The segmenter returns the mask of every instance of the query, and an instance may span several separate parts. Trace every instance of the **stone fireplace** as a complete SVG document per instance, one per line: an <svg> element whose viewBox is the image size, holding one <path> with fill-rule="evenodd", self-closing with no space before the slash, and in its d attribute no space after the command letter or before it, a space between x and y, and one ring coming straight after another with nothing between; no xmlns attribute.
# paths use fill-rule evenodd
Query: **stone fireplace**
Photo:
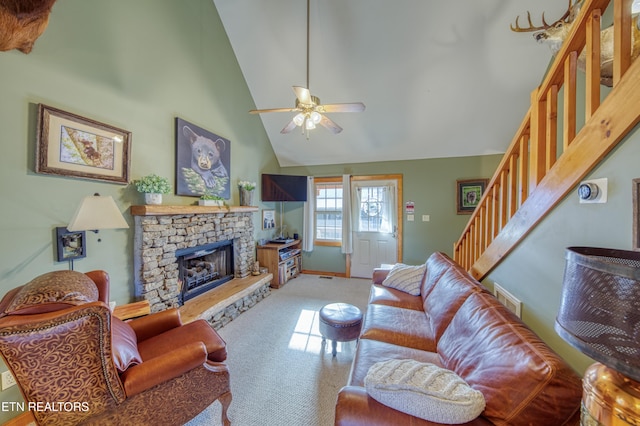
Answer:
<svg viewBox="0 0 640 426"><path fill-rule="evenodd" d="M149 301L152 313L183 305L182 290L184 283L180 278L179 258L197 246L199 250L218 248L223 241L231 245L231 274L239 279L249 276L254 262L254 250L252 210L237 208L226 209L195 206L133 206L132 211L135 221L134 254L134 278L135 294L137 298Z"/></svg>
<svg viewBox="0 0 640 426"><path fill-rule="evenodd" d="M176 256L178 260L178 282L181 292L179 301L182 304L187 301L234 278L233 244L233 240L224 240L219 242L176 250Z"/></svg>

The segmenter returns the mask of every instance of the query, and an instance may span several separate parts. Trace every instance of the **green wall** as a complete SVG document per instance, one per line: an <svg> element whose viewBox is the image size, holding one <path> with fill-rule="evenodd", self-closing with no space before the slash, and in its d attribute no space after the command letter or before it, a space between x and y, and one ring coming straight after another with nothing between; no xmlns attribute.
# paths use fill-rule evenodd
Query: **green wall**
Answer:
<svg viewBox="0 0 640 426"><path fill-rule="evenodd" d="M277 172L278 165L260 119L247 113L254 104L216 11L211 0L172 1L168 0L66 0L55 3L47 30L36 42L34 49L28 56L17 51L0 52L0 147L0 167L2 219L0 227L0 295L50 270L67 269L68 264L55 262L53 238L55 228L68 223L82 197L96 193L113 196L131 227L134 223L128 212L129 206L143 203L143 197L129 186L39 174L34 173L37 104L41 103L132 131L131 174L132 180L154 172L174 181L175 117L180 117L231 140L231 204L238 204L237 180L259 181L260 172ZM75 270L105 269L112 277L112 299L119 304L130 302L133 295L133 231L127 230L106 230L97 235L87 232L87 258L75 261ZM1 401L22 401L15 387L0 393ZM165 204L193 204L196 198L165 196ZM0 423L18 413L0 412ZM263 231L256 231L256 238L260 238Z"/></svg>
<svg viewBox="0 0 640 426"><path fill-rule="evenodd" d="M287 167L282 169L283 173L322 176L339 176L343 174L362 175L403 174L403 206L405 201L415 201L414 221L409 223L403 213L403 261L408 264L422 264L433 251L441 251L452 255L453 244L460 236L470 216L456 214L456 180L462 179L491 178L503 155L488 155L483 156L383 162L305 167ZM313 252L303 254L303 269L336 272L345 272L345 257L341 253L339 247L315 247ZM302 216L301 203L290 203L285 211L285 220L293 232L302 232ZM430 215L430 222L421 222L422 215Z"/></svg>

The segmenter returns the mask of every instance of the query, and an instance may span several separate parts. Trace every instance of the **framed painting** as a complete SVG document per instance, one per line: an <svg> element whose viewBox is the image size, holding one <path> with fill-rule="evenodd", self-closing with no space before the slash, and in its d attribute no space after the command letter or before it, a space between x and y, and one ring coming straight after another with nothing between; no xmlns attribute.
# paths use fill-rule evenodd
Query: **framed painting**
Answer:
<svg viewBox="0 0 640 426"><path fill-rule="evenodd" d="M189 196L214 195L226 199L230 199L230 141L180 118L176 118L176 194Z"/></svg>
<svg viewBox="0 0 640 426"><path fill-rule="evenodd" d="M37 173L96 180L125 184L129 183L131 138L131 132L70 113L39 103L38 108L36 167Z"/></svg>
<svg viewBox="0 0 640 426"><path fill-rule="evenodd" d="M640 178L636 178L638 179L633 179L632 184L633 197L632 198L633 207L632 238L632 246L633 250L640 250Z"/></svg>
<svg viewBox="0 0 640 426"><path fill-rule="evenodd" d="M470 180L457 180L457 191L456 198L457 214L470 214L474 211L480 200L488 183L488 179L474 179Z"/></svg>
<svg viewBox="0 0 640 426"><path fill-rule="evenodd" d="M56 227L57 251L57 261L63 261L77 259L86 257L86 236L85 231L68 231L66 227Z"/></svg>
<svg viewBox="0 0 640 426"><path fill-rule="evenodd" d="M274 229L275 227L275 210L271 209L263 209L262 212L262 229Z"/></svg>

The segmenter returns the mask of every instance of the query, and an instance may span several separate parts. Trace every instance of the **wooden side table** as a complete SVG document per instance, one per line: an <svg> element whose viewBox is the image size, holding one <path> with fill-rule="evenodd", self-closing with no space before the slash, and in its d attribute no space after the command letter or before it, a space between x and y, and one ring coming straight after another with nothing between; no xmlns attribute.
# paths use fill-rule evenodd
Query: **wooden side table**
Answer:
<svg viewBox="0 0 640 426"><path fill-rule="evenodd" d="M260 265L268 268L269 271L273 276L270 286L274 288L279 288L286 284L288 280L297 276L302 270L301 240L293 240L292 242L286 243L269 243L257 246L257 259Z"/></svg>

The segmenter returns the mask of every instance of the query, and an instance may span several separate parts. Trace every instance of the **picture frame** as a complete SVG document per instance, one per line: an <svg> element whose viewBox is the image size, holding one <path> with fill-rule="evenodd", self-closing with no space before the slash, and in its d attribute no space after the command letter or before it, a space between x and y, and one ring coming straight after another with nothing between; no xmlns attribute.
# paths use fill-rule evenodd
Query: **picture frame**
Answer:
<svg viewBox="0 0 640 426"><path fill-rule="evenodd" d="M231 198L230 187L230 153L231 145L230 141L183 119L176 117L176 194L190 196L215 195L227 199Z"/></svg>
<svg viewBox="0 0 640 426"><path fill-rule="evenodd" d="M129 184L130 170L131 132L43 104L38 104L36 163L35 168L36 173L102 181L123 184Z"/></svg>
<svg viewBox="0 0 640 426"><path fill-rule="evenodd" d="M57 262L77 259L86 257L86 235L85 231L68 231L66 227L56 227L57 255Z"/></svg>
<svg viewBox="0 0 640 426"><path fill-rule="evenodd" d="M457 180L456 204L457 214L470 214L473 212L480 201L488 183L488 179L469 179L467 180Z"/></svg>
<svg viewBox="0 0 640 426"><path fill-rule="evenodd" d="M640 178L632 179L632 203L633 207L632 226L632 249L637 251L640 250Z"/></svg>
<svg viewBox="0 0 640 426"><path fill-rule="evenodd" d="M273 209L263 209L262 212L262 229L265 230L271 229L275 229L276 226L275 221L275 210Z"/></svg>

